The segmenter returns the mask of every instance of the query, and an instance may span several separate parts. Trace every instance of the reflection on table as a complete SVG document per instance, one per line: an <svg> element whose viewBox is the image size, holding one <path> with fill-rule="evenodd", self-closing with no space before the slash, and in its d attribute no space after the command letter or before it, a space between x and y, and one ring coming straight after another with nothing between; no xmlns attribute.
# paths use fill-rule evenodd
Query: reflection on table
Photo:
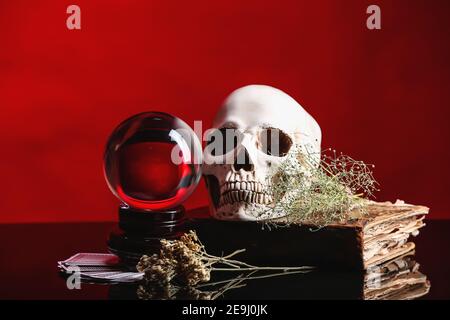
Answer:
<svg viewBox="0 0 450 320"><path fill-rule="evenodd" d="M425 275L419 272L419 265L415 260L414 251L411 251L400 257L371 268L364 273L338 271L284 272L256 272L235 274L215 272L210 282L191 287L170 285L162 287L144 283L111 285L109 292L110 299L173 299L196 300L227 299L353 299L376 300L401 300L416 299L427 294L430 289L430 283Z"/></svg>

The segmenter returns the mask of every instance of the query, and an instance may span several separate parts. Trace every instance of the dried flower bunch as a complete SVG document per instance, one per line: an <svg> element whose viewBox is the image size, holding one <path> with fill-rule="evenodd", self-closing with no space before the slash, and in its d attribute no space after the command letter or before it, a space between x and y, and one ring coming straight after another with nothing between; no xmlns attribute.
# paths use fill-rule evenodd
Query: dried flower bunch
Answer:
<svg viewBox="0 0 450 320"><path fill-rule="evenodd" d="M194 286L199 283L209 281L211 276L211 271L244 271L267 270L309 270L313 268L309 267L257 267L240 261L229 259L233 256L246 250L238 250L228 255L221 257L214 256L207 253L204 246L200 241L194 231L190 231L181 236L179 240L161 240L161 249L159 254L154 254L150 256L143 255L136 267L138 271L144 273L144 282L148 284L156 285L163 288L172 283L179 284L185 286ZM224 267L216 267L216 265L221 265Z"/></svg>
<svg viewBox="0 0 450 320"><path fill-rule="evenodd" d="M160 241L161 247L160 253L149 256L142 256L137 266L137 271L145 273L145 281L154 283L169 284L174 279L184 285L194 285L200 282L210 281L211 264L216 260L206 254L204 247L200 242L195 232L191 231L189 233L183 234L179 240L169 240L163 239Z"/></svg>
<svg viewBox="0 0 450 320"><path fill-rule="evenodd" d="M362 208L377 189L377 183L371 170L374 166L353 159L347 155L337 154L335 150L328 149L323 152L321 158L316 154L309 153L306 148L292 153L286 161L272 175L271 191L273 195L274 203L268 210L273 212L273 216L276 216L276 212L282 212L288 215L284 218L284 222L309 223L321 226L346 219L346 213L353 209L358 207Z"/></svg>

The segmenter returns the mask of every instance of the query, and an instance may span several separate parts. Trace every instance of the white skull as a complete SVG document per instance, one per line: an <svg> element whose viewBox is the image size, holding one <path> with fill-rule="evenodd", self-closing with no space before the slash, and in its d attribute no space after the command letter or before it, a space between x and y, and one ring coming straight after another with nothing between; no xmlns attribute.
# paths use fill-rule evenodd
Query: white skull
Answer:
<svg viewBox="0 0 450 320"><path fill-rule="evenodd" d="M268 210L263 210L272 204L272 200L270 193L266 192L270 183L269 175L281 164L294 149L305 147L320 157L321 131L316 121L291 97L282 91L272 87L263 85L250 85L238 89L229 95L218 112L213 122L213 129L233 129L239 137L233 144L221 152L205 147L203 171L210 197L211 212L214 218L225 220L260 220L274 217L267 215ZM279 133L279 152L274 154L264 150L269 149L267 141L274 141L263 137L269 132Z"/></svg>

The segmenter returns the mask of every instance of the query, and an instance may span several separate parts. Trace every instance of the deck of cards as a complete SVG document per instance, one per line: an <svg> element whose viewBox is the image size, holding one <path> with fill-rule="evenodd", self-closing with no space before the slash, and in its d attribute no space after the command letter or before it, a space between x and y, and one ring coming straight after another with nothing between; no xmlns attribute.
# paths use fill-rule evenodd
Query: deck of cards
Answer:
<svg viewBox="0 0 450 320"><path fill-rule="evenodd" d="M117 283L120 282L133 282L140 281L143 277L143 273L129 271L121 264L117 256L112 254L96 253L78 253L63 261L58 261L58 267L61 272L67 275L71 275L78 273L82 281L91 282Z"/></svg>

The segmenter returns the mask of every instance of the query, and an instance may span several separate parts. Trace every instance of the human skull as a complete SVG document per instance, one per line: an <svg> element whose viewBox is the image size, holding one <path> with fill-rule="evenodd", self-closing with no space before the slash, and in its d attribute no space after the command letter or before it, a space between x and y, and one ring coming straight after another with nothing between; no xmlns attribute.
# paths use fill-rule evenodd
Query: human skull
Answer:
<svg viewBox="0 0 450 320"><path fill-rule="evenodd" d="M267 216L267 207L271 205L273 200L269 191L271 182L270 176L276 168L280 166L295 149L307 147L310 153L320 156L321 132L319 125L292 97L280 90L266 85L249 85L236 90L229 95L215 117L212 132L225 134L227 138L219 141L216 135L213 143L205 148L203 172L210 197L211 214L215 218L222 220L245 220L249 221L273 218L273 216ZM230 130L234 136L230 145L228 138ZM275 137L275 141L270 137L271 133ZM279 212L276 217L283 216Z"/></svg>

